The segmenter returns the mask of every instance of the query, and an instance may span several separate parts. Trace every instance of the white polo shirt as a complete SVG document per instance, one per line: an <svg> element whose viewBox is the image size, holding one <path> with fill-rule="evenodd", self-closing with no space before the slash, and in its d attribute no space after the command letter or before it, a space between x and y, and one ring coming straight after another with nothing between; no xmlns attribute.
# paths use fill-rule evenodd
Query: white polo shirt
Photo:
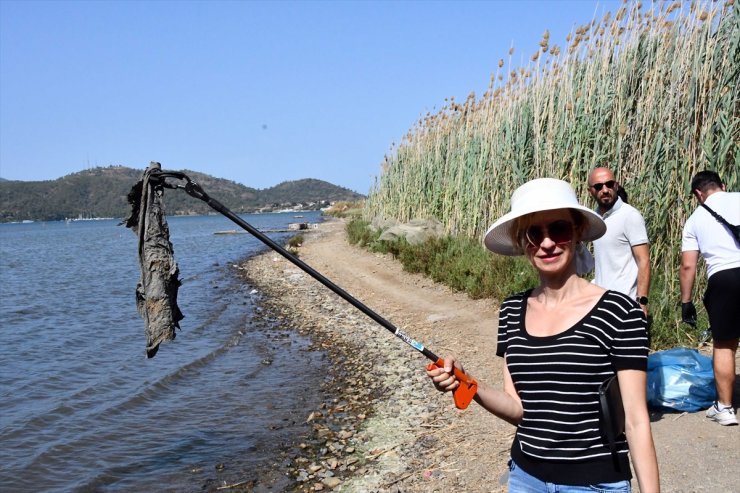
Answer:
<svg viewBox="0 0 740 493"><path fill-rule="evenodd" d="M707 265L708 278L718 271L740 267L740 248L729 230L712 216L704 207L698 206L684 225L681 251L700 251ZM711 208L731 224L736 225L740 224L740 192L713 192L704 203Z"/></svg>
<svg viewBox="0 0 740 493"><path fill-rule="evenodd" d="M634 300L637 295L637 283L638 267L631 247L649 243L644 220L639 211L630 205L618 198L613 207L602 216L607 226L606 234L593 242L595 263L595 277L592 282L604 288L622 292Z"/></svg>

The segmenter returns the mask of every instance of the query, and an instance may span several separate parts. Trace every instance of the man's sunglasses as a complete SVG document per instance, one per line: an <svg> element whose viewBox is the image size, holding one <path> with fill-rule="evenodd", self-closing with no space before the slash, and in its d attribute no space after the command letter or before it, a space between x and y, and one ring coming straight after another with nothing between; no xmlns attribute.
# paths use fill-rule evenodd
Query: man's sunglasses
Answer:
<svg viewBox="0 0 740 493"><path fill-rule="evenodd" d="M546 236L556 244L560 245L568 243L572 240L574 230L573 225L570 221L564 220L558 220L545 225L533 225L528 227L525 233L525 237L530 246L534 248L539 248Z"/></svg>
<svg viewBox="0 0 740 493"><path fill-rule="evenodd" d="M595 191L600 192L604 186L605 186L610 189L614 189L616 182L615 180L609 180L609 181L602 183L598 183L591 185L595 190Z"/></svg>

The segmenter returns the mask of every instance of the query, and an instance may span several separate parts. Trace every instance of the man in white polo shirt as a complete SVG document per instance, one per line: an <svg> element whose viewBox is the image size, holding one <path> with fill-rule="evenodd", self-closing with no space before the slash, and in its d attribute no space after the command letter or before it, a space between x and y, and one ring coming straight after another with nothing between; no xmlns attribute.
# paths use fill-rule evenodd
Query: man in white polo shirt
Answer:
<svg viewBox="0 0 740 493"><path fill-rule="evenodd" d="M590 194L597 202L596 212L603 218L607 226L606 234L593 242L595 262L595 274L594 283L604 288L621 292L638 302L647 317L647 309L650 280L650 262L648 237L643 217L638 210L622 201L618 195L619 185L610 169L603 167L598 167L589 174L588 185Z"/></svg>
<svg viewBox="0 0 740 493"><path fill-rule="evenodd" d="M701 171L692 178L691 189L700 204L686 222L683 230L680 281L682 309L682 320L693 325L696 321L696 310L692 301L692 296L699 253L703 256L707 267L708 281L703 301L708 313L713 341L713 366L718 399L707 411L706 416L723 425L739 425L733 406L733 389L735 382L735 356L740 338L740 243L730 228L705 208L708 207L730 225L740 225L740 193L728 193L718 174L712 171Z"/></svg>

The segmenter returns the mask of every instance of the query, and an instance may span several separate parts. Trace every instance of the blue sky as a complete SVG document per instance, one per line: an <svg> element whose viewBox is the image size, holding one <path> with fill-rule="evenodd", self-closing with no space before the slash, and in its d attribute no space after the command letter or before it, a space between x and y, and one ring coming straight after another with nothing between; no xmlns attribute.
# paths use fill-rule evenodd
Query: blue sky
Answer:
<svg viewBox="0 0 740 493"><path fill-rule="evenodd" d="M425 112L440 108L448 96L463 99L472 91L483 94L500 58L508 59L508 49L514 45L513 66L525 65L547 28L552 42L562 45L568 32L607 11L616 12L621 1L405 1L256 2L238 1L0 1L0 178L19 180L49 180L93 166L121 165L143 169L154 159L167 169L192 169L261 189L289 180L317 178L366 194L379 174L383 156Z"/></svg>

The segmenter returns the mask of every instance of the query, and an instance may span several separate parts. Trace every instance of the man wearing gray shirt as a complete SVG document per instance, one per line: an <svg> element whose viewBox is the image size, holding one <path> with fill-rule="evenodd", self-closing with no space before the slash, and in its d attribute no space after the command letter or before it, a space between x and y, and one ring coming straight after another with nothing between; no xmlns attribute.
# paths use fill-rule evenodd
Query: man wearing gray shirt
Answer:
<svg viewBox="0 0 740 493"><path fill-rule="evenodd" d="M621 292L638 302L646 316L650 281L650 262L648 237L643 217L637 209L623 202L618 195L619 185L610 169L599 166L590 173L588 181L589 192L597 203L596 212L601 215L607 225L607 233L593 242L595 262L595 274L594 283L604 288Z"/></svg>

